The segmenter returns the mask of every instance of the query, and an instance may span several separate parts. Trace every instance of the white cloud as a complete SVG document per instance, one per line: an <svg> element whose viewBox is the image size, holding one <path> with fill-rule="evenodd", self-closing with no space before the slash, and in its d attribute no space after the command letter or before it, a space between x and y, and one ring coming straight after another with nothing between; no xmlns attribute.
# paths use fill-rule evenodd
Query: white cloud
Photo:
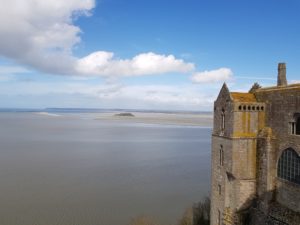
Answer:
<svg viewBox="0 0 300 225"><path fill-rule="evenodd" d="M0 47L0 55L14 60L17 62L43 72L57 74L80 75L113 76L130 76L167 73L170 72L185 72L193 70L194 65L175 58L173 55L158 55L150 52L137 55L131 59L119 59L113 58L113 53L109 52L101 51L94 52L83 58L79 59L73 55L73 49L77 44L81 42L80 35L81 31L79 27L74 24L74 20L79 16L87 16L95 6L95 0L70 0L66 1L58 0L12 0L8 1L4 0L0 0L0 34L1 38Z"/></svg>
<svg viewBox="0 0 300 225"><path fill-rule="evenodd" d="M25 73L31 72L30 71L22 67L18 66L0 66L0 75L4 74L8 75L12 74Z"/></svg>
<svg viewBox="0 0 300 225"><path fill-rule="evenodd" d="M108 84L97 84L97 82L92 83L71 81L72 82L33 82L27 83L17 82L1 85L0 92L0 107L9 103L16 107L24 106L29 107L89 107L112 108L127 108L156 109L207 110L211 110L212 104L216 96L217 92L208 90L199 86L191 85L138 85ZM13 100L12 102L7 102L7 98Z"/></svg>
<svg viewBox="0 0 300 225"><path fill-rule="evenodd" d="M276 78L272 78L272 74L270 77L257 76L256 74L256 77L250 76L235 76L236 79L240 79L253 80L251 81L258 80L263 80L261 81L267 80L274 81L278 80Z"/></svg>
<svg viewBox="0 0 300 225"><path fill-rule="evenodd" d="M72 68L76 60L72 55L72 50L75 45L80 42L80 28L73 24L74 17L78 15L88 15L88 13L95 5L94 0L70 0L66 1L56 0L47 1L33 0L9 0L11 1L0 0L0 36L1 34L0 51L1 55L14 60L22 64L30 66L41 71L52 73L72 73Z"/></svg>
<svg viewBox="0 0 300 225"><path fill-rule="evenodd" d="M77 65L77 69L79 73L91 75L114 76L133 76L155 74L159 74L173 72L180 72L185 73L194 70L194 65L191 63L185 63L182 59L177 59L172 55L159 55L151 52L147 53L140 54L131 59L122 60L122 59L113 59L113 53L100 51L91 54L79 60Z"/></svg>
<svg viewBox="0 0 300 225"><path fill-rule="evenodd" d="M0 74L0 82L3 82L10 81L14 79L14 76L12 74L6 75L8 74Z"/></svg>
<svg viewBox="0 0 300 225"><path fill-rule="evenodd" d="M292 79L291 84L300 84L300 80L293 80Z"/></svg>
<svg viewBox="0 0 300 225"><path fill-rule="evenodd" d="M233 72L228 68L220 68L220 69L208 71L200 72L196 73L195 72L191 78L192 81L196 83L214 83L227 81L231 79L233 75Z"/></svg>
<svg viewBox="0 0 300 225"><path fill-rule="evenodd" d="M15 75L18 74L29 73L30 71L22 67L18 66L10 66L2 65L4 66L0 66L0 82L2 82L11 81L15 79Z"/></svg>

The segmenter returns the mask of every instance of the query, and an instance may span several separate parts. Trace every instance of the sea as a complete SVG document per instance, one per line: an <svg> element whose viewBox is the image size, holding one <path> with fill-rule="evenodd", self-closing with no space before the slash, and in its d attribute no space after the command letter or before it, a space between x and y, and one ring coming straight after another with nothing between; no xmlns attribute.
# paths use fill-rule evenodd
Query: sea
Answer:
<svg viewBox="0 0 300 225"><path fill-rule="evenodd" d="M175 225L185 209L209 195L210 181L210 159L211 127L194 126L138 123L130 121L96 120L96 115L104 111L84 110L77 109L73 110L51 109L47 110L11 109L2 109L0 113L0 224L8 225L128 225L133 218L140 216L150 217L162 224Z"/></svg>

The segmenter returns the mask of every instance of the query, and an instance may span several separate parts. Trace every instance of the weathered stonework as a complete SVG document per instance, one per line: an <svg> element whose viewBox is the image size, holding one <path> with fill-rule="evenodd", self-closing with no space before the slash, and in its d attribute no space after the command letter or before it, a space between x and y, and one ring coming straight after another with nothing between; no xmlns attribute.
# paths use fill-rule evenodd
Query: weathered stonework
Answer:
<svg viewBox="0 0 300 225"><path fill-rule="evenodd" d="M276 87L262 88L256 84L249 93L229 92L225 83L214 105L214 124L212 138L212 147L211 225L231 224L242 225L246 224L253 225L275 224L286 225L300 225L300 184L278 177L278 162L284 151L291 148L300 156L300 136L298 132L297 117L300 124L300 84L287 85L285 71L285 64L280 63L278 67L278 82Z"/></svg>

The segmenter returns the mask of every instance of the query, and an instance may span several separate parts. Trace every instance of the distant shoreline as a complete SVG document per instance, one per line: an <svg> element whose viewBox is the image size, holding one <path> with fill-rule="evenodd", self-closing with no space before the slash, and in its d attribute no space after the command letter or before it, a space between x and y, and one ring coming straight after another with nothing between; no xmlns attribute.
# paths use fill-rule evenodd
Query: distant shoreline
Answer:
<svg viewBox="0 0 300 225"><path fill-rule="evenodd" d="M109 120L121 122L130 122L150 124L175 125L198 126L205 127L212 127L213 116L212 113L200 114L190 114L186 113L182 114L178 113L158 113L140 112L136 112L132 114L135 116L115 116L115 113L105 113L97 114L96 120Z"/></svg>
<svg viewBox="0 0 300 225"><path fill-rule="evenodd" d="M213 112L204 112L170 111L145 111L123 110L103 110L97 109L93 110L81 109L63 109L41 110L19 109L10 109L5 111L0 109L0 116L2 112L3 113L32 113L40 116L56 118L64 119L73 116L80 118L88 118L97 121L111 121L121 123L139 123L159 125L167 125L190 126L195 126L202 127L211 128L213 123ZM124 115L134 115L132 116L122 116Z"/></svg>
<svg viewBox="0 0 300 225"><path fill-rule="evenodd" d="M89 108L6 108L2 107L4 108L0 108L0 113L3 112L34 112L63 113L77 113L75 112L82 113L92 113L113 112L118 113L125 112L129 112L133 113L137 112L146 113L156 113L177 114L209 114L213 112L211 111L203 111L183 110L160 110L140 109L115 109Z"/></svg>

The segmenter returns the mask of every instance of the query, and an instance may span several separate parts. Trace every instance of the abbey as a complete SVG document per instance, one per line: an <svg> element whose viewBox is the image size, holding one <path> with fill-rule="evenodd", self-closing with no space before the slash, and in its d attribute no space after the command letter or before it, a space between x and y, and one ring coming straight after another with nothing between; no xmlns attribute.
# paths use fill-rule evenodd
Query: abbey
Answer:
<svg viewBox="0 0 300 225"><path fill-rule="evenodd" d="M283 62L278 64L278 78L277 85L273 87L262 88L256 82L248 93L230 92L225 84L224 84L214 105L214 123L212 135L211 216L211 225L253 225L263 225L268 224L273 225L300 225L300 84L287 85L286 72L286 66Z"/></svg>

